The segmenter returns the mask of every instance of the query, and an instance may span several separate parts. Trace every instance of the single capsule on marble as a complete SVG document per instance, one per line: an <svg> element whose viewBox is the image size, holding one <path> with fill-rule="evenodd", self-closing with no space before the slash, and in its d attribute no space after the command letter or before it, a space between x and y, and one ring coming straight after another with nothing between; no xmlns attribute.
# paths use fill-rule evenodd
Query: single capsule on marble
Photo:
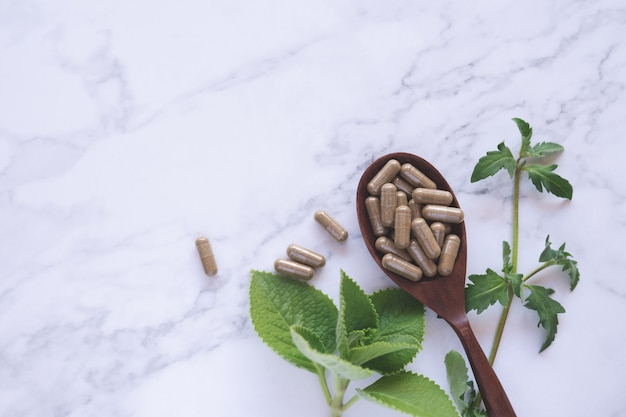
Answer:
<svg viewBox="0 0 626 417"><path fill-rule="evenodd" d="M314 275L314 269L311 267L292 260L286 259L277 259L274 264L275 270L281 275L301 280L310 280Z"/></svg>
<svg viewBox="0 0 626 417"><path fill-rule="evenodd" d="M381 191L381 187L386 183L391 182L393 178L397 175L400 170L401 166L399 162L394 159L390 159L372 179L368 184L367 188L369 193L373 195L379 195Z"/></svg>
<svg viewBox="0 0 626 417"><path fill-rule="evenodd" d="M399 191L403 191L404 192L409 196L411 195L413 190L415 187L413 186L400 176L396 176L391 182L396 186Z"/></svg>
<svg viewBox="0 0 626 417"><path fill-rule="evenodd" d="M437 272L437 265L427 256L419 243L414 239L412 239L408 248L407 247L407 251L410 256L413 260L422 270L424 274L428 277L434 276Z"/></svg>
<svg viewBox="0 0 626 417"><path fill-rule="evenodd" d="M411 223L411 228L416 239L421 246L428 257L432 259L439 257L441 250L428 224L424 218L414 218Z"/></svg>
<svg viewBox="0 0 626 417"><path fill-rule="evenodd" d="M199 237L201 238L196 239L195 244L200 257L203 268L205 273L209 276L213 276L217 274L218 269L214 255L208 239L204 237Z"/></svg>
<svg viewBox="0 0 626 417"><path fill-rule="evenodd" d="M384 226L388 227L392 227L393 225L395 214L395 210L397 206L397 190L395 186L391 183L385 183L381 188L380 200L381 208L381 221Z"/></svg>
<svg viewBox="0 0 626 417"><path fill-rule="evenodd" d="M386 235L387 231L386 227L382 224L380 214L380 201L378 197L373 196L369 196L365 202L366 208L372 229L375 236L379 236Z"/></svg>
<svg viewBox="0 0 626 417"><path fill-rule="evenodd" d="M385 254L390 253L394 254L408 261L412 260L406 250L397 248L394 244L393 240L385 236L380 236L375 242L375 246L378 251Z"/></svg>
<svg viewBox="0 0 626 417"><path fill-rule="evenodd" d="M408 205L408 198L406 193L402 191L397 191L397 206L406 205Z"/></svg>
<svg viewBox="0 0 626 417"><path fill-rule="evenodd" d="M422 277L423 273L421 269L417 266L393 254L389 253L383 256L382 260L382 264L384 268L405 278L415 282L419 281Z"/></svg>
<svg viewBox="0 0 626 417"><path fill-rule="evenodd" d="M292 244L287 247L287 253L288 257L292 260L309 266L315 268L319 268L324 266L326 261L325 257L318 253L311 250L295 244Z"/></svg>
<svg viewBox="0 0 626 417"><path fill-rule="evenodd" d="M412 191L412 196L415 201L422 204L433 204L445 206L449 206L453 202L453 197L451 193L447 191L438 189L417 188Z"/></svg>
<svg viewBox="0 0 626 417"><path fill-rule="evenodd" d="M411 213L410 208L406 205L400 205L395 209L394 229L395 233L394 238L394 245L398 248L402 249L406 249L409 245L410 241L411 227Z"/></svg>
<svg viewBox="0 0 626 417"><path fill-rule="evenodd" d="M402 177L415 187L420 187L425 188L436 189L437 187L435 183L429 178L419 170L409 163L406 163L401 166L400 173Z"/></svg>
<svg viewBox="0 0 626 417"><path fill-rule="evenodd" d="M324 211L323 210L315 211L314 218L335 240L340 242L345 241L348 237L348 233L346 229Z"/></svg>
<svg viewBox="0 0 626 417"><path fill-rule="evenodd" d="M414 202L416 201L412 199L408 201L408 205L411 210L412 214L412 218L417 218L422 217L421 213L422 207L422 205L416 202Z"/></svg>
<svg viewBox="0 0 626 417"><path fill-rule="evenodd" d="M459 223L463 221L464 217L464 213L460 208L437 205L427 204L422 209L422 215L425 219L433 221L437 221L445 223Z"/></svg>
<svg viewBox="0 0 626 417"><path fill-rule="evenodd" d="M460 237L454 234L450 234L446 236L442 249L441 255L439 260L438 269L439 274L443 276L447 276L451 274L457 257L460 245Z"/></svg>
<svg viewBox="0 0 626 417"><path fill-rule="evenodd" d="M433 222L430 226L432 232L440 248L443 246L444 239L446 234L446 228L444 224L440 222Z"/></svg>

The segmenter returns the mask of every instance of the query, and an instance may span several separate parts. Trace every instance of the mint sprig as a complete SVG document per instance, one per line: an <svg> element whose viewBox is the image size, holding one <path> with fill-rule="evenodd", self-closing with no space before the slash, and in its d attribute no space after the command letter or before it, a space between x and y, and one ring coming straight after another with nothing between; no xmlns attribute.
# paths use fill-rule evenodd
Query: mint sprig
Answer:
<svg viewBox="0 0 626 417"><path fill-rule="evenodd" d="M339 417L360 397L415 416L459 417L446 392L428 378L405 370L405 366L412 361L421 348L424 334L424 306L399 288L387 289L368 295L345 272L341 272L339 309L329 297L308 284L260 271L251 271L250 294L250 315L255 329L263 341L278 354L292 364L316 374L332 417ZM370 377L376 374L382 374L375 382L361 389L348 401L343 400L350 382Z"/></svg>

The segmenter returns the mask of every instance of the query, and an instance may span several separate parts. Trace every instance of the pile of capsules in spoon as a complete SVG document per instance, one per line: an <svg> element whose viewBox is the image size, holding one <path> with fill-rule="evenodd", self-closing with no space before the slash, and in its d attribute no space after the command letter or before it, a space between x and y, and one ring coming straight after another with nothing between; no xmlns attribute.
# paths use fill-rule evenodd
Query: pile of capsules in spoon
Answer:
<svg viewBox="0 0 626 417"><path fill-rule="evenodd" d="M418 281L424 276L431 277L435 275L448 276L452 272L460 246L460 236L450 233L451 224L460 223L464 218L464 213L460 208L452 206L453 196L449 191L438 189L434 182L410 163L401 164L396 159L390 159L368 184L369 195L366 199L365 205L373 232L377 239L375 243L376 249L383 254L382 263L384 268L409 280Z"/></svg>

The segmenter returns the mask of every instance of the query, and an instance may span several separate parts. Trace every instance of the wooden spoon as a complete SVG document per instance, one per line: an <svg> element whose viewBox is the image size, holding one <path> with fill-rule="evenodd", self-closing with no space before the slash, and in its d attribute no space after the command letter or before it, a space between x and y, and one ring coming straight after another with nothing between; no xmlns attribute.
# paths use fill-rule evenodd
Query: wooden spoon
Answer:
<svg viewBox="0 0 626 417"><path fill-rule="evenodd" d="M357 189L357 210L358 222L367 248L378 265L398 286L435 312L449 324L458 336L465 350L480 390L485 405L490 417L515 417L516 415L501 384L472 331L465 309L464 291L465 287L467 252L467 239L464 222L452 226L452 232L462 239L453 271L449 276L436 275L430 278L426 277L417 282L405 279L384 268L382 264L382 254L375 249L376 237L373 232L365 205L365 201L369 194L367 186L372 179L389 160L395 159L401 164L410 163L437 184L437 189L448 190L453 196L452 206L460 207L458 201L451 188L440 172L424 159L408 153L392 153L377 159L363 173Z"/></svg>

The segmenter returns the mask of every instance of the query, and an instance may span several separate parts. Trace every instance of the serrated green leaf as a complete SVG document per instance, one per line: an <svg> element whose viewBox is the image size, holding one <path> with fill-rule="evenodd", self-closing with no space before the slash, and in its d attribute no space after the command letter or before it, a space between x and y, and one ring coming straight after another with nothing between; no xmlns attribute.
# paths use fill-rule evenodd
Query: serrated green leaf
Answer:
<svg viewBox="0 0 626 417"><path fill-rule="evenodd" d="M349 352L349 362L359 365L365 364L364 365L369 368L368 363L377 358L404 351L409 351L413 357L419 348L416 344L414 339L407 337L407 343L376 342L366 345L351 348Z"/></svg>
<svg viewBox="0 0 626 417"><path fill-rule="evenodd" d="M518 297L519 299L522 296L521 291L523 275L521 274L514 273L510 272L506 272L505 275L505 279L509 281L513 290L514 295Z"/></svg>
<svg viewBox="0 0 626 417"><path fill-rule="evenodd" d="M322 352L316 349L313 343L310 343L311 336L311 332L299 326L291 326L290 331L294 344L304 356L313 362L325 368L346 379L351 380L363 379L373 375L373 371L354 364L347 361L334 354Z"/></svg>
<svg viewBox="0 0 626 417"><path fill-rule="evenodd" d="M491 269L487 269L486 274L478 275L471 275L467 278L473 283L467 285L465 292L466 311L475 310L479 314L490 306L499 301L502 306L506 305L508 298L508 291L506 282L504 278Z"/></svg>
<svg viewBox="0 0 626 417"><path fill-rule="evenodd" d="M552 249L548 234L545 243L545 247L540 255L539 260L541 262L551 262L562 267L562 270L567 273L570 281L570 290L574 290L578 283L580 278L580 273L577 266L577 261L575 261L570 253L565 251L565 242L560 246L558 250Z"/></svg>
<svg viewBox="0 0 626 417"><path fill-rule="evenodd" d="M412 416L421 417L458 417L458 413L447 394L433 381L421 375L406 372L400 374L382 377L366 388L357 391L361 397Z"/></svg>
<svg viewBox="0 0 626 417"><path fill-rule="evenodd" d="M312 372L317 372L314 363L300 352L293 342L290 328L294 325L304 327L318 337L324 352L329 353L335 351L335 333L337 318L337 309L331 299L320 291L305 283L265 272L251 271L251 278L249 291L251 320L258 335L272 350L291 363Z"/></svg>
<svg viewBox="0 0 626 417"><path fill-rule="evenodd" d="M498 151L488 151L485 156L481 157L475 167L470 178L472 183L486 178L493 175L501 169L506 169L508 172L510 177L512 178L514 174L516 162L509 148L502 141L498 146Z"/></svg>
<svg viewBox="0 0 626 417"><path fill-rule="evenodd" d="M351 345L348 339L348 335L355 331L370 329L374 329L378 327L378 316L370 298L344 271L341 271L340 294L339 318L336 331L337 337L337 345L341 357L347 358L348 352Z"/></svg>
<svg viewBox="0 0 626 417"><path fill-rule="evenodd" d="M534 157L542 157L559 152L564 150L563 146L559 144L551 142L541 142L533 146L529 156Z"/></svg>
<svg viewBox="0 0 626 417"><path fill-rule="evenodd" d="M447 379L450 389L451 396L461 414L464 414L466 409L468 408L468 404L465 400L465 396L469 379L468 374L468 369L464 359L458 351L451 350L446 356L444 360L446 371Z"/></svg>
<svg viewBox="0 0 626 417"><path fill-rule="evenodd" d="M513 268L513 266L511 260L511 249L509 243L505 241L503 241L503 251L502 249L503 255L503 266L502 270L504 273L511 272Z"/></svg>
<svg viewBox="0 0 626 417"><path fill-rule="evenodd" d="M546 349L553 341L557 332L558 320L558 314L566 312L562 305L550 297L555 292L552 289L534 285L524 285L530 292L529 296L527 297L525 307L536 311L539 316L539 325L543 327L546 331L546 337L541 347L540 352Z"/></svg>
<svg viewBox="0 0 626 417"><path fill-rule="evenodd" d="M522 137L522 144L520 154L523 157L527 156L531 149L530 144L530 140L532 136L532 129L529 124L525 121L521 119L517 118L511 119L515 122Z"/></svg>
<svg viewBox="0 0 626 417"><path fill-rule="evenodd" d="M411 362L421 347L424 336L425 315L424 306L407 293L397 288L391 288L376 292L370 296L379 318L379 326L377 331L372 333L367 339L367 344L382 342L405 344L412 344L415 348L402 350L387 354L369 361L364 365L383 374L390 374L398 372Z"/></svg>
<svg viewBox="0 0 626 417"><path fill-rule="evenodd" d="M559 197L571 200L573 193L573 189L570 183L565 179L553 172L557 166L556 164L546 165L530 164L524 166L523 170L527 172L532 183L534 184L538 191L542 192L544 187L549 192Z"/></svg>

